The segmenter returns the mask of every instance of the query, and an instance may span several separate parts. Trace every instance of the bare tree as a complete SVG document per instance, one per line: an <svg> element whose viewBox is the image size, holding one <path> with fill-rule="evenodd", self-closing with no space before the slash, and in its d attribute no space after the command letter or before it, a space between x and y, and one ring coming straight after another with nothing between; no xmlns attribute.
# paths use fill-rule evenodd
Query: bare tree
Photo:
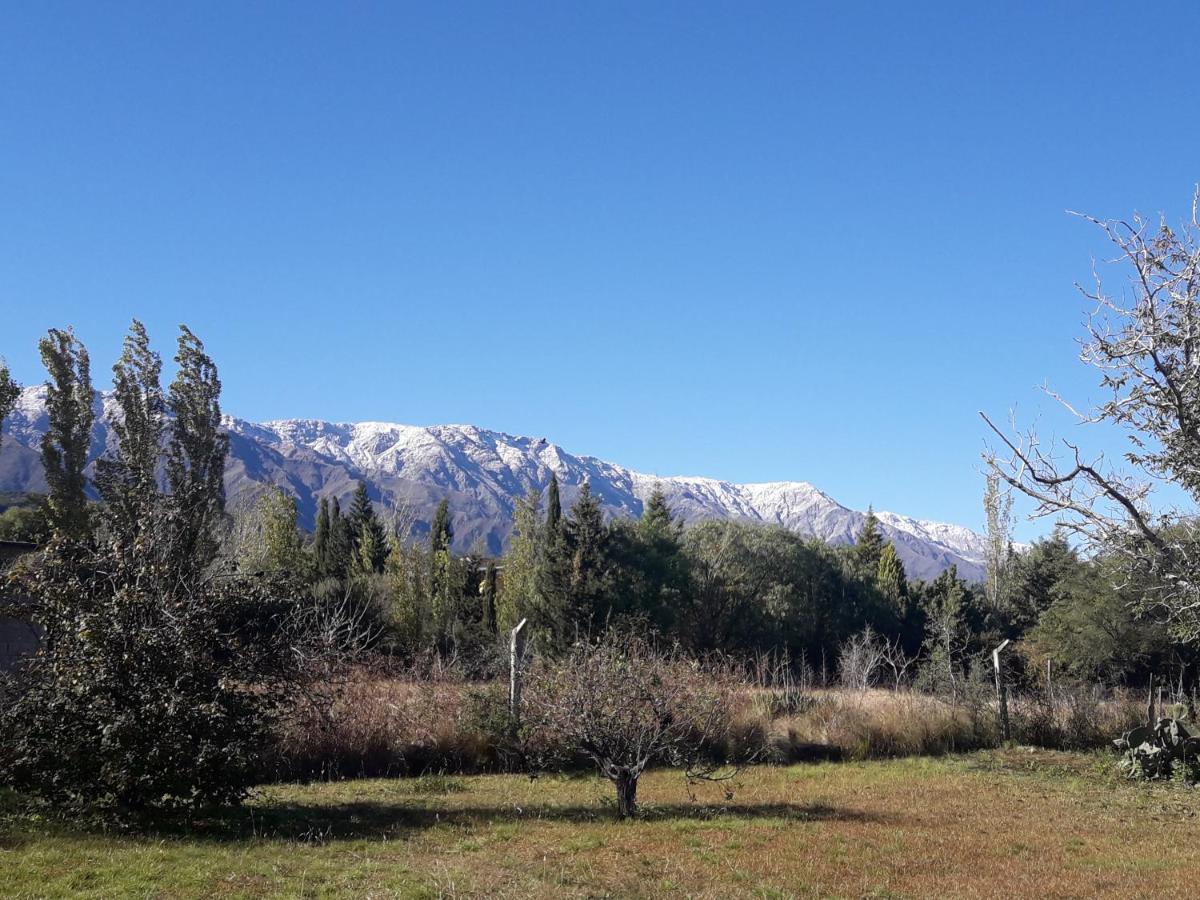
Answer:
<svg viewBox="0 0 1200 900"><path fill-rule="evenodd" d="M893 688L898 691L903 684L910 670L914 670L921 660L921 653L910 656L904 650L900 635L883 641L880 658L881 664L889 669L892 675Z"/></svg>
<svg viewBox="0 0 1200 900"><path fill-rule="evenodd" d="M1057 518L1096 548L1117 556L1129 583L1138 587L1140 610L1156 613L1185 641L1200 639L1200 525L1194 508L1200 494L1200 189L1194 197L1190 220L1177 231L1160 218L1156 223L1135 215L1130 221L1085 218L1099 227L1117 250L1115 260L1129 275L1123 291L1110 293L1096 271L1093 286L1079 289L1094 305L1079 358L1097 370L1109 399L1083 412L1051 392L1081 423L1113 425L1125 432L1130 446L1119 469L1100 455L1088 456L1074 443L1064 440L1060 448L1043 444L1034 430L1019 434L1014 422L1007 433L983 415L1000 443L984 455L990 469L1006 483L1034 500L1033 516ZM1151 488L1164 482L1178 486L1190 499L1190 509L1150 507Z"/></svg>
<svg viewBox="0 0 1200 900"><path fill-rule="evenodd" d="M839 674L842 685L852 690L866 691L871 685L877 670L884 661L886 644L868 624L862 631L851 636L841 647L839 653Z"/></svg>
<svg viewBox="0 0 1200 900"><path fill-rule="evenodd" d="M383 633L368 599L358 594L349 582L327 597L310 598L294 604L284 626L294 664L288 671L288 683L283 686L286 691L303 699L317 715L324 729L333 728L333 708L348 685L356 668L369 659L378 646Z"/></svg>
<svg viewBox="0 0 1200 900"><path fill-rule="evenodd" d="M733 776L737 770L714 756L730 737L735 689L727 671L708 671L676 650L663 650L644 638L612 630L596 643L579 643L559 661L543 660L530 671L526 686L527 720L531 729L542 734L546 746L568 747L587 756L616 788L618 816L625 818L636 812L638 780L647 766L656 763L682 767L689 779L715 780Z"/></svg>

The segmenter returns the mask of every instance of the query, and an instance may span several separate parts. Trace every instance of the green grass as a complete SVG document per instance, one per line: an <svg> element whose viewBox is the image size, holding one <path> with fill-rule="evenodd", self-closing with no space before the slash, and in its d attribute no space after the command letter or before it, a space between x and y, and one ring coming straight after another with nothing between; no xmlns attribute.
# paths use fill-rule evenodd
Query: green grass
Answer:
<svg viewBox="0 0 1200 900"><path fill-rule="evenodd" d="M656 772L646 776L641 790L644 812L636 821L614 822L610 787L595 777L480 776L358 781L264 788L244 810L125 831L40 818L11 794L0 801L0 867L5 897L167 897L710 896L792 897L1031 896L1189 896L1200 854L1200 793L1180 785L1140 786L1117 781L1109 757L1014 750L954 757L753 769L740 776L729 798L723 785L703 785L689 790L678 773Z"/></svg>

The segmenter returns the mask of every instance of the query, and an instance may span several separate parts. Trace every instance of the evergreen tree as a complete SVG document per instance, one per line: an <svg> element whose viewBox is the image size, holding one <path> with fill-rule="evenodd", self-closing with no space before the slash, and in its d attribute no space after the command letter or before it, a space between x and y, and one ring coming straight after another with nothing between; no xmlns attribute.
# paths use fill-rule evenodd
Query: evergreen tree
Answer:
<svg viewBox="0 0 1200 900"><path fill-rule="evenodd" d="M330 573L331 533L331 523L328 499L322 496L319 501L312 552L315 570L320 577L329 577Z"/></svg>
<svg viewBox="0 0 1200 900"><path fill-rule="evenodd" d="M39 342L39 350L50 377L47 383L47 400L48 428L42 440L41 455L49 492L46 510L48 523L53 532L79 539L85 537L89 527L86 491L87 479L85 473L91 441L94 412L89 358L86 349L75 337L73 329L63 330L53 329Z"/></svg>
<svg viewBox="0 0 1200 900"><path fill-rule="evenodd" d="M349 575L354 551L352 530L348 518L342 514L338 499L333 497L330 506L330 532L327 577L343 579Z"/></svg>
<svg viewBox="0 0 1200 900"><path fill-rule="evenodd" d="M923 599L926 616L926 638L925 647L928 653L924 679L928 686L956 693L961 676L960 659L966 647L968 638L966 619L969 596L966 586L958 577L956 566L952 565L931 583Z"/></svg>
<svg viewBox="0 0 1200 900"><path fill-rule="evenodd" d="M1032 547L1012 561L1012 598L1014 623L1020 631L1034 627L1045 612L1058 601L1072 594L1084 578L1085 565L1070 545L1062 529L1055 529L1051 537L1035 542Z"/></svg>
<svg viewBox="0 0 1200 900"><path fill-rule="evenodd" d="M624 524L609 530L610 552L620 572L603 600L603 611L597 610L597 620L606 620L614 615L632 614L646 616L653 624L665 632L674 626L689 588L686 556L683 551L683 524L673 518L661 486L657 484L645 504L642 516L631 526Z"/></svg>
<svg viewBox="0 0 1200 900"><path fill-rule="evenodd" d="M0 360L0 427L10 413L20 393L20 386L12 380L9 370L2 360ZM0 432L0 441L2 441L2 432Z"/></svg>
<svg viewBox="0 0 1200 900"><path fill-rule="evenodd" d="M205 352L202 342L185 326L181 326L176 357L177 374L169 389L167 405L174 417L167 449L167 472L179 534L187 539L180 562L201 569L215 558L218 545L216 534L225 509L224 472L230 438L221 430L220 385L216 364Z"/></svg>
<svg viewBox="0 0 1200 900"><path fill-rule="evenodd" d="M873 512L873 508L869 508L854 546L855 567L861 580L870 582L877 575L885 544L878 519Z"/></svg>
<svg viewBox="0 0 1200 900"><path fill-rule="evenodd" d="M546 525L549 532L554 533L558 531L561 525L562 511L559 482L556 473L551 473L551 480L547 490L546 511Z"/></svg>
<svg viewBox="0 0 1200 900"><path fill-rule="evenodd" d="M570 556L569 593L574 619L586 625L601 614L607 592L608 535L599 501L591 492L589 483L584 482L574 504L566 527L567 543Z"/></svg>
<svg viewBox="0 0 1200 900"><path fill-rule="evenodd" d="M562 512L560 488L556 473L552 473L547 495L544 524L540 531L541 539L538 549L536 604L534 612L547 638L556 646L564 646L571 638L572 625L570 585L570 553Z"/></svg>
<svg viewBox="0 0 1200 900"><path fill-rule="evenodd" d="M665 494L660 484L656 484L650 496L644 505L642 515L639 521L640 531L645 535L662 535L672 530L673 526L673 519L667 503Z"/></svg>
<svg viewBox="0 0 1200 900"><path fill-rule="evenodd" d="M159 526L158 517L161 497L157 477L157 470L162 448L165 404L160 382L161 358L150 347L148 335L142 323L135 319L125 339L122 355L114 367L114 395L122 414L110 424L117 439L115 455L97 460L96 486L105 503L104 518L109 527L125 546L134 547L141 535L154 533Z"/></svg>
<svg viewBox="0 0 1200 900"><path fill-rule="evenodd" d="M355 571L359 574L370 574L383 572L389 550L386 532L376 513L368 495L365 482L359 482L352 501L350 517L355 547Z"/></svg>

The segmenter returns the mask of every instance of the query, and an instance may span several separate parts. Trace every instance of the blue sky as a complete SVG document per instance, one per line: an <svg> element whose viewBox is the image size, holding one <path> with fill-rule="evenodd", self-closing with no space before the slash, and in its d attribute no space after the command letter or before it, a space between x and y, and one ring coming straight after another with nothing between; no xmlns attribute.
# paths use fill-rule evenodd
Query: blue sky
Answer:
<svg viewBox="0 0 1200 900"><path fill-rule="evenodd" d="M203 336L223 372L226 411L248 418L312 417L476 424L552 440L644 471L754 480L808 479L845 504L981 525L980 409L1034 416L1044 405L1032 387L1047 380L1081 402L1095 396L1094 378L1073 358L1085 307L1072 288L1106 247L1068 208L1115 216L1138 210L1182 218L1200 175L1195 3L1157 4L1153 15L1130 16L1128 4L720 4L78 3L7 4L0 14L0 348L21 381L41 380L34 344L48 326L75 325L103 382L130 316L142 317L165 352L180 321Z"/></svg>

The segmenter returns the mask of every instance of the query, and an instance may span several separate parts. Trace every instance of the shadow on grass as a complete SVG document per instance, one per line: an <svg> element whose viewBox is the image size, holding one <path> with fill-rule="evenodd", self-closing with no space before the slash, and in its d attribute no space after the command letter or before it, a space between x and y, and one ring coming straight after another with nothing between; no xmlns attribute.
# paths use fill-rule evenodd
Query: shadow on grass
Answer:
<svg viewBox="0 0 1200 900"><path fill-rule="evenodd" d="M106 834L142 838L171 838L205 842L236 842L251 839L281 840L317 844L347 840L398 840L434 828L466 829L520 823L555 822L586 824L616 821L614 809L604 805L538 806L436 806L417 803L363 801L325 804L283 803L211 811L187 817L158 816L115 824L60 819L53 829L76 834ZM683 803L643 806L632 823L656 823L746 820L778 820L799 823L828 821L895 824L898 817L816 803L804 804L774 803L709 806ZM33 827L6 830L0 825L0 846L13 850L25 843ZM44 820L36 830L45 831Z"/></svg>

